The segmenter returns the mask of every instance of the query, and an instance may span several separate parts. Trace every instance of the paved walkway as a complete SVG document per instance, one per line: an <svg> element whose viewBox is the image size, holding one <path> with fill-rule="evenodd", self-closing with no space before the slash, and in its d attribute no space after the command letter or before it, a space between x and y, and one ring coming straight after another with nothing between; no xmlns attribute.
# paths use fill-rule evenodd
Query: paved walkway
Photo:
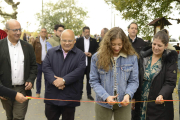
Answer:
<svg viewBox="0 0 180 120"><path fill-rule="evenodd" d="M44 104L43 100L30 100L28 110L26 116L26 120L47 120L44 113L45 108L45 104ZM95 120L94 103L81 103L81 106L77 107L76 110L75 116L75 120ZM179 120L179 112L178 105L179 107L179 102L174 102L174 110L175 116L174 120ZM5 111L3 110L1 102L0 103L0 120L6 120L6 118ZM178 98L177 89L176 87L173 94L173 97L176 101ZM85 91L81 101L86 101L88 100ZM44 97L44 87L43 85L41 97ZM35 96L35 89L33 89L32 92L33 92L33 96ZM96 97L95 96L95 94L93 90L92 91L92 96ZM84 87L84 92L85 90L85 88ZM44 84L45 83L41 84L44 85Z"/></svg>

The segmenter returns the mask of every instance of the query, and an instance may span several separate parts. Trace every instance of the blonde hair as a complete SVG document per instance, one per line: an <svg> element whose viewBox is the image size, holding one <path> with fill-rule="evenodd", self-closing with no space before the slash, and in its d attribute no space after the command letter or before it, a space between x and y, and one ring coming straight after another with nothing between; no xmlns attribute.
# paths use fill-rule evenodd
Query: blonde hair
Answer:
<svg viewBox="0 0 180 120"><path fill-rule="evenodd" d="M31 40L35 38L34 37L30 37L29 40L29 44L33 44L34 41Z"/></svg>
<svg viewBox="0 0 180 120"><path fill-rule="evenodd" d="M113 28L106 33L104 38L103 39L100 44L100 46L98 50L97 55L98 60L96 64L99 69L104 69L106 71L110 71L108 70L113 68L112 67L111 59L113 56L113 51L111 45L111 41L115 40L116 39L121 39L123 44L123 46L121 50L121 52L122 52L128 55L136 55L138 58L138 54L135 51L130 42L128 38L122 29L118 27L115 27Z"/></svg>

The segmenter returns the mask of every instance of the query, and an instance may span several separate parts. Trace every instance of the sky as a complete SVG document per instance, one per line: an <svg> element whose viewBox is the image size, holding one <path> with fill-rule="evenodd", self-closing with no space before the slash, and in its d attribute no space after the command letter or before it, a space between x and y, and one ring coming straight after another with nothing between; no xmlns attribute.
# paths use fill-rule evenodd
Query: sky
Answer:
<svg viewBox="0 0 180 120"><path fill-rule="evenodd" d="M92 35L96 34L100 34L101 30L105 27L109 29L110 29L115 26L121 27L128 36L127 27L133 20L131 21L127 21L123 20L119 12L114 9L115 8L111 9L111 6L107 5L104 1L105 0L75 0L77 3L77 5L83 8L87 11L88 11L88 17L84 22L86 25L90 27L91 33ZM18 7L18 12L17 19L20 23L22 28L31 32L35 31L38 29L39 23L36 19L35 15L37 12L41 12L42 8L42 0L13 0L16 2L20 1L20 5ZM178 39L180 35L179 29L177 28L180 28L180 24L177 24L177 21L171 20L169 20L172 25L168 27L165 27L169 32L172 37ZM0 6L3 6L4 7L6 12L12 12L11 7L5 4L5 2L2 2ZM176 10L174 13L169 16L175 18L180 18L180 16ZM0 25L0 29L4 29L4 26L1 22ZM45 4L45 2L49 2L51 0L43 0ZM53 2L59 1L57 0L53 0ZM29 27L27 27L27 26L27 21L29 25ZM140 37L142 36L140 35L139 35ZM1 17L0 19L1 21Z"/></svg>

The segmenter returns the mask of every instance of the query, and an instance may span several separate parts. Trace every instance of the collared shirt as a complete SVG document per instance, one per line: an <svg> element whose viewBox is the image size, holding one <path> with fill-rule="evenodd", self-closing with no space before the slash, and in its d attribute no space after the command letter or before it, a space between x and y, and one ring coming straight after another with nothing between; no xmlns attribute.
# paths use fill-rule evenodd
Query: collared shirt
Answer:
<svg viewBox="0 0 180 120"><path fill-rule="evenodd" d="M133 44L134 41L135 43L136 37L132 40L131 38Z"/></svg>
<svg viewBox="0 0 180 120"><path fill-rule="evenodd" d="M12 85L23 85L24 83L24 55L20 41L20 39L16 45L14 45L10 42L8 38L7 37L9 52L11 64L11 69Z"/></svg>
<svg viewBox="0 0 180 120"><path fill-rule="evenodd" d="M62 49L64 57L64 59L65 59L68 53L65 53L64 49L63 51L63 47Z"/></svg>
<svg viewBox="0 0 180 120"><path fill-rule="evenodd" d="M41 60L43 61L46 55L46 47L45 49L46 45L46 37L44 41L41 37L40 35L40 42L42 47Z"/></svg>
<svg viewBox="0 0 180 120"><path fill-rule="evenodd" d="M84 36L84 52L89 52L89 47L90 43L89 39L90 41L90 36L87 40ZM86 66L88 66L88 57L86 55Z"/></svg>

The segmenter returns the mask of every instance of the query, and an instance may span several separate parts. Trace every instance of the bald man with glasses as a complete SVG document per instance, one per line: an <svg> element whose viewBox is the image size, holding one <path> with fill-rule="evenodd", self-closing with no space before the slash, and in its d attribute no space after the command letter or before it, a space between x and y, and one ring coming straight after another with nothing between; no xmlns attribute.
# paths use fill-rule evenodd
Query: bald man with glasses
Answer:
<svg viewBox="0 0 180 120"><path fill-rule="evenodd" d="M9 20L6 24L6 31L8 35L7 37L0 41L0 84L1 84L6 87L15 91L21 93L25 96L31 96L31 90L33 86L35 78L36 78L37 70L36 60L35 56L34 51L31 45L24 41L20 39L22 29L20 23L16 20ZM6 98L8 97L1 96L0 98L4 109L6 112L7 120L24 120L27 110L28 104L28 100L21 104L20 103L16 101L12 101L11 97Z"/></svg>
<svg viewBox="0 0 180 120"><path fill-rule="evenodd" d="M49 49L43 63L43 70L46 81L45 98L66 100L64 101L46 101L45 99L45 113L48 120L59 120L59 118L62 114L62 120L74 120L75 111L75 107L80 105L80 102L67 101L70 100L75 100L79 101L81 96L80 97L79 85L79 81L82 77L86 66L85 63L85 54L75 46L74 45L76 41L75 38L74 32L71 30L64 30L61 36L61 43L59 46Z"/></svg>

